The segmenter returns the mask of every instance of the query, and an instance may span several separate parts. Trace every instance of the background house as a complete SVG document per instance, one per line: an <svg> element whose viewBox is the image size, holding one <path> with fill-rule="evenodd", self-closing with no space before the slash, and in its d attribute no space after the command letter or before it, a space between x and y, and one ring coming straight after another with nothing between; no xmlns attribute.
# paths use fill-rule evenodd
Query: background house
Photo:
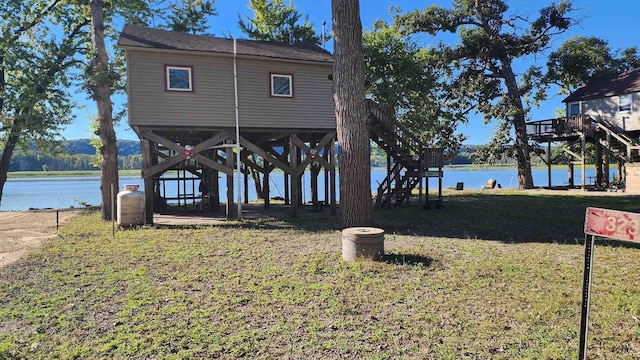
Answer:
<svg viewBox="0 0 640 360"><path fill-rule="evenodd" d="M611 74L594 78L576 90L563 100L566 105L567 117L534 121L527 124L527 131L530 139L540 143L549 143L546 161L550 167L554 160L549 157L552 142L564 142L563 149L573 157L582 166L582 188L585 189L592 185L596 188L604 189L610 187L609 163L612 156L618 160L619 181L625 183L627 192L640 192L640 143L638 139L640 132L640 68L620 74ZM585 143L594 143L596 151L596 158L595 162L596 176L593 180L585 178ZM580 143L581 147L580 153L571 151L568 145ZM573 179L570 175L569 185L573 187ZM573 162L568 164L572 175Z"/></svg>
<svg viewBox="0 0 640 360"><path fill-rule="evenodd" d="M620 74L611 74L594 78L572 93L562 101L566 104L567 115L586 115L596 121L604 121L622 131L640 131L640 68Z"/></svg>

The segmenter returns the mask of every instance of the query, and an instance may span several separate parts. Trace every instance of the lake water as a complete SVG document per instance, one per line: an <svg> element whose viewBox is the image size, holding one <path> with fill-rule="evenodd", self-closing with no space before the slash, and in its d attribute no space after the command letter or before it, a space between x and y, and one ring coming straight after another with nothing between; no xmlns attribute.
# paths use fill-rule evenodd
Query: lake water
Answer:
<svg viewBox="0 0 640 360"><path fill-rule="evenodd" d="M58 208L79 207L83 204L100 205L100 176L81 176L76 177L16 178L11 178L6 182L0 206L0 210L27 210L31 208ZM517 172L516 168L500 169L489 169L470 166L445 168L443 180L443 188L455 187L458 182L464 183L464 189L479 189L490 179L495 179L504 188L513 188L517 186ZM284 181L282 173L276 172L271 175L271 196L283 196ZM564 185L568 183L568 170L564 168L552 169L552 185ZM536 186L548 186L547 169L533 169L534 182ZM371 173L372 179L372 192L377 191L377 185L386 177L385 169L373 169ZM121 176L120 181L121 188L126 184L138 184L143 189L143 180L138 176ZM303 178L304 197L305 201L310 201L311 196L309 171ZM175 182L167 182L166 196L176 196L177 190ZM319 178L319 198L324 200L324 172L321 172ZM577 166L574 172L575 184L581 184L581 170ZM254 187L250 179L249 190L249 200L256 199ZM429 183L429 189L437 189L438 183L437 178L430 178ZM192 186L198 187L199 182L187 181L187 192L193 192ZM226 189L226 176L221 176L220 181L220 189ZM594 168L587 168L586 173L587 178L594 176ZM226 202L226 191L221 191L221 200ZM617 173L616 169L612 169L611 176Z"/></svg>

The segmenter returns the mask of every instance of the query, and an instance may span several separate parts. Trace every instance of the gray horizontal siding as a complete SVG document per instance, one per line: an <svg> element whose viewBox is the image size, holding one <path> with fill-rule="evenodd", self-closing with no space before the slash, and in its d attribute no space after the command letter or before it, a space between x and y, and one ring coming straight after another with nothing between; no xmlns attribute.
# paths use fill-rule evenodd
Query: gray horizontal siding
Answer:
<svg viewBox="0 0 640 360"><path fill-rule="evenodd" d="M633 131L640 130L640 93L633 93L632 98L632 108L631 112L618 112L618 96L594 99L584 101L583 105L584 113L597 119L600 118L610 121L625 131Z"/></svg>
<svg viewBox="0 0 640 360"><path fill-rule="evenodd" d="M172 54L129 50L128 55L128 81L129 123L133 126L158 126L235 127L235 108L233 74L233 59L228 57L203 56L187 54ZM285 63L281 61L238 59L239 116L241 127L288 129L335 129L335 117L331 89L332 84L326 77L332 70L331 66L296 63ZM164 64L184 66L193 66L194 92L177 92L165 91ZM270 96L270 76L272 72L294 74L294 98L279 98Z"/></svg>

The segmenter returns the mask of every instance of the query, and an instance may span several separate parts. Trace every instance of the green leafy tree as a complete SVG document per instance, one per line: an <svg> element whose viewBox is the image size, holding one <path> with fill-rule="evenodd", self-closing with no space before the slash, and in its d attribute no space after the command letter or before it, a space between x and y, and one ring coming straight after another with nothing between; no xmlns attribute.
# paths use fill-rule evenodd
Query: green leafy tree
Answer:
<svg viewBox="0 0 640 360"><path fill-rule="evenodd" d="M77 65L75 54L82 49L77 36L88 22L81 21L69 12L64 1L54 1L47 3L39 1L0 1L0 146L3 150L0 159L0 201L7 178L10 162L17 147L29 152L32 143L36 143L41 150L47 152L53 151L57 144L55 140L62 126L70 122L72 105L69 99L68 88L70 81L67 71ZM56 27L63 32L64 36L57 36L51 31L50 27Z"/></svg>
<svg viewBox="0 0 640 360"><path fill-rule="evenodd" d="M547 82L556 84L561 88L560 93L567 94L573 91L592 77L613 73L620 73L640 67L640 60L636 46L623 50L613 51L605 40L593 37L576 36L565 41L556 51L552 52L547 63Z"/></svg>
<svg viewBox="0 0 640 360"><path fill-rule="evenodd" d="M99 153L101 173L101 214L103 219L111 220L112 209L115 205L115 199L112 195L111 187L119 189L117 140L114 128L114 116L111 100L111 93L125 88L122 79L114 69L123 69L123 61L116 51L110 56L104 39L115 34L107 25L113 24L115 19L120 17L127 21L138 17L137 23L149 21L153 19L165 1L154 2L155 7L151 7L143 0L126 1L120 0L112 2L109 8L105 8L105 0L89 0L91 26L89 47L90 51L85 80L85 87L90 97L96 101L97 109L95 132L97 136L95 143ZM185 0L171 3L171 13L166 16L167 22L166 26L175 30L196 33L207 29L206 21L210 15L216 14L212 1L192 0Z"/></svg>
<svg viewBox="0 0 640 360"><path fill-rule="evenodd" d="M203 33L209 29L208 21L211 16L216 16L215 1L205 0L177 0L170 5L170 12L165 17L167 24L163 26L169 30L196 34Z"/></svg>
<svg viewBox="0 0 640 360"><path fill-rule="evenodd" d="M507 16L508 7L503 0L455 0L451 10L438 6L431 6L423 10L396 16L396 22L408 33L450 33L459 35L460 42L452 45L441 43L431 50L431 59L447 73L448 96L453 99L462 112L474 109L482 113L487 122L495 119L500 122L492 140L496 153L504 153L508 148L512 149L518 163L518 187L523 188L533 188L531 165L525 122L528 109L523 101L531 92L531 84L519 83L513 64L514 60L537 53L547 48L552 36L566 30L573 22L565 15L572 10L571 3L563 0L541 10L539 16L532 21L520 16Z"/></svg>
<svg viewBox="0 0 640 360"><path fill-rule="evenodd" d="M373 209L370 187L370 158L369 135L367 123L364 83L365 82L362 31L359 0L332 0L333 29L335 38L333 78L334 84L334 99L339 150L338 159L340 166L340 224L342 228L371 225Z"/></svg>
<svg viewBox="0 0 640 360"><path fill-rule="evenodd" d="M301 41L312 42L321 45L322 36L315 31L313 25L306 16L303 23L300 22L302 16L291 2L289 5L285 4L285 0L249 0L249 7L253 12L253 19L247 16L245 21L239 15L238 25L242 32L252 39L263 41L272 41L289 42L291 33L294 41ZM325 33L325 40L330 37Z"/></svg>
<svg viewBox="0 0 640 360"><path fill-rule="evenodd" d="M408 35L402 34L398 27L388 25L384 20L376 20L372 30L363 33L365 68L368 87L367 94L377 102L393 106L396 111L397 120L409 128L426 143L447 149L447 153L454 157L465 138L462 134L454 134L458 123L465 121L464 114L453 112L454 107L450 106L438 70L431 65L428 52L421 49Z"/></svg>
<svg viewBox="0 0 640 360"><path fill-rule="evenodd" d="M104 9L105 5L103 0L89 0L91 27L90 33L91 43L90 61L87 70L88 74L86 86L92 99L97 103L97 119L98 125L96 133L100 142L99 151L101 159L100 163L101 173L101 215L104 220L112 220L112 211L115 206L115 191L112 191L112 186L116 191L119 189L117 140L114 128L113 109L111 101L112 76L110 74L109 57L105 41L105 22Z"/></svg>
<svg viewBox="0 0 640 360"><path fill-rule="evenodd" d="M195 32L205 29L206 16L213 14L213 1L199 0L163 0L151 2L144 0L112 0L106 6L103 1L91 0L0 0L0 145L2 152L0 159L0 201L12 157L17 147L28 151L32 143L36 142L40 151L53 151L58 149L61 127L71 122L73 105L69 89L81 83L98 105L97 143L102 157L103 183L103 218L110 218L111 201L109 197L111 183L117 184L117 150L113 128L114 117L110 99L112 92L124 90L124 80L117 74L124 73L123 57L115 50L110 56L105 44L105 37L115 38L117 33L112 26L116 19L123 19L127 22L142 25L153 23L155 16L166 20L168 26L180 26L184 31ZM84 54L87 59L84 77L77 76L83 64L81 60ZM115 119L123 115L124 111L116 113ZM167 8L172 10L165 16ZM92 27L86 26L93 20ZM184 7L177 6L179 1Z"/></svg>

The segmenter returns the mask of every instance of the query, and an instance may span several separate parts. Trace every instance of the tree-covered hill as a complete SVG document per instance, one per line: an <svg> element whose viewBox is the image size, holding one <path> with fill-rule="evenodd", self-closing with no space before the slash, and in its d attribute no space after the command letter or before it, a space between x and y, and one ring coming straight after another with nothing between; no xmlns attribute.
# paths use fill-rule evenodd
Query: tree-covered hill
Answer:
<svg viewBox="0 0 640 360"><path fill-rule="evenodd" d="M67 154L77 154L94 155L96 154L96 150L89 139L78 139L74 140L69 140L64 143L64 149ZM119 156L141 155L141 151L140 142L136 140L118 140L117 145Z"/></svg>
<svg viewBox="0 0 640 360"><path fill-rule="evenodd" d="M16 151L13 156L9 167L9 171L42 171L87 170L93 170L97 169L97 165L96 149L91 143L89 139L78 139L63 142L64 151L60 154L56 155L41 155L36 147L27 153L20 151ZM141 169L142 165L142 159L140 142L133 140L119 140L117 144L119 155L119 169Z"/></svg>

